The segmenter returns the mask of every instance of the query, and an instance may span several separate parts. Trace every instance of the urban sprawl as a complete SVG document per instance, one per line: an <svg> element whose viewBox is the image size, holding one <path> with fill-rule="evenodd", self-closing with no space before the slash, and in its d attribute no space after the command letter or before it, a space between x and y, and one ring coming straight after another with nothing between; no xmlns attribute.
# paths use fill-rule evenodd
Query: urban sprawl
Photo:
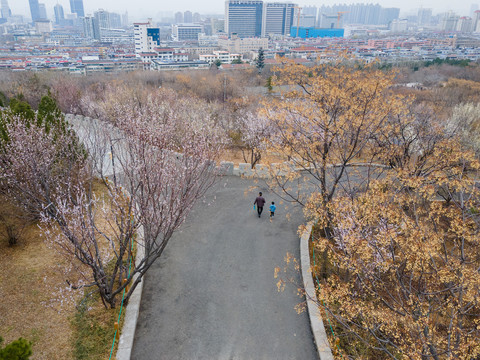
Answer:
<svg viewBox="0 0 480 360"><path fill-rule="evenodd" d="M435 13L435 9L421 8L413 15L403 16L399 8L386 8L376 4L362 4L323 6L303 6L288 2L266 2L259 0L229 0L225 2L225 12L220 15L193 13L189 11L167 14L162 18L130 23L128 13L120 14L99 9L90 14L85 12L83 0L70 0L70 13L60 4L53 6L54 19L47 16L46 5L34 0L29 1L31 19L12 13L7 0L0 0L0 69L6 71L60 71L84 75L100 72L143 70L172 70L209 68L214 66L223 70L252 67L260 49L264 52L265 64L276 64L283 56L301 63L333 61L346 54L355 59L393 64L436 60L478 60L480 56L480 11L476 5L472 6L469 14Z"/></svg>

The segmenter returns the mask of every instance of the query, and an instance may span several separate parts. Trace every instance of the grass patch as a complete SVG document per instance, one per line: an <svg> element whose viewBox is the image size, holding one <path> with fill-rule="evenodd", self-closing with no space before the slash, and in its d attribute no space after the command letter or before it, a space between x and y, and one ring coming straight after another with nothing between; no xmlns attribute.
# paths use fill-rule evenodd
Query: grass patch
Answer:
<svg viewBox="0 0 480 360"><path fill-rule="evenodd" d="M100 297L97 293L92 295L87 294L79 303L75 314L72 320L73 336L72 335L74 358L76 360L101 360L108 359L110 354L112 344L115 332L114 324L118 319L119 307L115 309L105 309L100 299ZM124 316L124 311L122 311L122 315L120 323L121 328ZM115 354L118 342L116 342L114 353Z"/></svg>

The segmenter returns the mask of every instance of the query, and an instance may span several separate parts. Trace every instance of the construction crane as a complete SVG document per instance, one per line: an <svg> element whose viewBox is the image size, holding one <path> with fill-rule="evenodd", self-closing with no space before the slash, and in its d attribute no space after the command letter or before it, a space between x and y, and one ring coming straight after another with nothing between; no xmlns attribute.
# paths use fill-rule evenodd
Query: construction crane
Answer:
<svg viewBox="0 0 480 360"><path fill-rule="evenodd" d="M302 7L294 6L293 8L298 10L297 13L297 20L296 33L296 37L298 37L299 30L299 26L300 14Z"/></svg>
<svg viewBox="0 0 480 360"><path fill-rule="evenodd" d="M350 12L348 11L338 11L337 14L337 26L335 27L339 28L340 22L341 17L342 19L343 14L348 13Z"/></svg>

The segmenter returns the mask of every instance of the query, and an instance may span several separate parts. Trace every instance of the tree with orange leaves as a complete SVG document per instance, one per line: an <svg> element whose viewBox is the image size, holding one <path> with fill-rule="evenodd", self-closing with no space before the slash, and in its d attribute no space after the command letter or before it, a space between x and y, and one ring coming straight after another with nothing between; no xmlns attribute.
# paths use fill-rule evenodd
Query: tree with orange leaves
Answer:
<svg viewBox="0 0 480 360"><path fill-rule="evenodd" d="M438 143L428 162L429 173L416 176L403 169L393 171L386 177L373 183L369 190L355 198L338 196L328 205L332 223L332 235L330 239L320 236L315 239L315 248L327 252L330 271L324 274L324 280L318 290L323 307L338 324L337 335L344 350L348 348L348 356L359 356L362 352L364 358L453 359L477 359L480 354L480 278L478 272L480 268L480 196L475 180L480 164L471 152L464 152L453 140ZM439 192L448 195L449 201L442 201Z"/></svg>

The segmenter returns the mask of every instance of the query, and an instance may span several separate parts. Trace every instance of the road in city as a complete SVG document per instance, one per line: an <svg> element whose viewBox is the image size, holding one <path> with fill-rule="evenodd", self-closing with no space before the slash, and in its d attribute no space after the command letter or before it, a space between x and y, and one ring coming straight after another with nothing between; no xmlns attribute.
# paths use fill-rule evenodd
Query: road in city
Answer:
<svg viewBox="0 0 480 360"><path fill-rule="evenodd" d="M297 315L294 306L304 300L298 296L295 286L287 286L285 292L278 292L274 275L275 266L284 267L284 258L288 251L299 259L299 240L297 229L302 220L301 211L279 203L279 199L261 182L235 177L223 177L204 199L196 205L183 228L174 235L161 258L154 264L145 277L144 288L132 355L132 360L171 359L318 359L306 312ZM252 204L258 192L262 190L267 201L262 217L258 218ZM269 221L268 206L272 200L276 202L277 210L273 223ZM291 271L297 281L301 281L300 272ZM291 214L291 219L287 221L286 213Z"/></svg>

